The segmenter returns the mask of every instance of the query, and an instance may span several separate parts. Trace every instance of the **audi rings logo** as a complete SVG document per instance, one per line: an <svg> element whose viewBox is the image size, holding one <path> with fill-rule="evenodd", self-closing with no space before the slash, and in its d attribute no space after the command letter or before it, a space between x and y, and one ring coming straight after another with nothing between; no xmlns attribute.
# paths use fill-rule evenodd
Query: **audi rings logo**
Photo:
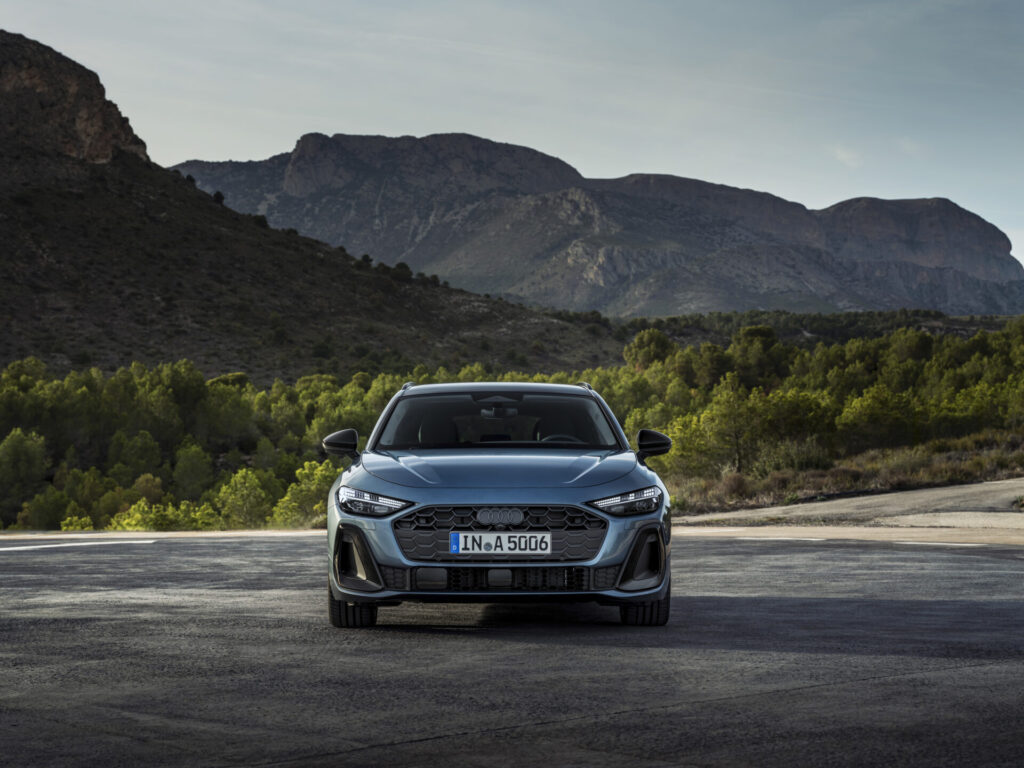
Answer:
<svg viewBox="0 0 1024 768"><path fill-rule="evenodd" d="M480 524L487 525L516 525L523 522L525 516L521 509L512 507L497 507L493 508L485 508L479 509L476 513L476 519Z"/></svg>

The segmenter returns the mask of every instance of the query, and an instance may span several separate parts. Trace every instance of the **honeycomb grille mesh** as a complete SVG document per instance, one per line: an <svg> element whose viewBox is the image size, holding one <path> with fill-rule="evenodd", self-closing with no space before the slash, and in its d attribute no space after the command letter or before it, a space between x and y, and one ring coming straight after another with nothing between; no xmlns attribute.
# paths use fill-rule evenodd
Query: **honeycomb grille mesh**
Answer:
<svg viewBox="0 0 1024 768"><path fill-rule="evenodd" d="M539 561L584 561L596 556L604 540L608 524L604 519L583 509L569 506L432 506L416 510L395 520L392 526L399 546L406 557L416 561L451 562L465 561L510 562ZM453 531L473 531L550 532L552 537L551 552L539 555L481 553L477 554L450 553L449 534ZM504 525L491 525L478 522L478 513L486 510L499 510L513 513L513 519L521 517L521 522Z"/></svg>

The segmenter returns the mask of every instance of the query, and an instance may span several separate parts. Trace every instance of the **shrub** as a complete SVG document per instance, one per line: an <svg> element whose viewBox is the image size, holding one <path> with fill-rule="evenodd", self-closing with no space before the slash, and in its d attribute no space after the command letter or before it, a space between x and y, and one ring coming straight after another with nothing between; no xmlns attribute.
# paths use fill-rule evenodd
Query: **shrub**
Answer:
<svg viewBox="0 0 1024 768"><path fill-rule="evenodd" d="M304 464L296 473L296 482L290 486L282 499L275 507L269 523L275 527L326 527L327 498L330 488L338 474L338 470L329 460L322 463L311 461Z"/></svg>
<svg viewBox="0 0 1024 768"><path fill-rule="evenodd" d="M115 515L108 526L108 530L142 531L146 530L159 531L190 530L219 530L224 528L223 520L209 504L195 504L186 500L179 506L168 504L153 504L143 499L138 501L129 508Z"/></svg>
<svg viewBox="0 0 1024 768"><path fill-rule="evenodd" d="M197 499L211 485L213 478L212 460L209 454L196 444L188 444L179 448L175 456L175 464L173 472L173 488L178 498L187 499Z"/></svg>
<svg viewBox="0 0 1024 768"><path fill-rule="evenodd" d="M50 484L42 493L38 494L24 504L18 515L17 524L19 528L31 530L57 530L60 526L60 521L65 517L68 507L71 502L67 495Z"/></svg>
<svg viewBox="0 0 1024 768"><path fill-rule="evenodd" d="M49 462L47 456L45 441L43 437L33 432L25 432L20 428L15 426L0 444L0 522L6 525L11 525L19 518L23 503L42 491Z"/></svg>
<svg viewBox="0 0 1024 768"><path fill-rule="evenodd" d="M216 498L216 504L221 516L231 528L257 528L263 526L272 509L272 500L263 488L259 478L253 470L246 468L238 470L218 492Z"/></svg>
<svg viewBox="0 0 1024 768"><path fill-rule="evenodd" d="M92 519L86 515L68 515L61 522L60 527L62 531L90 531L94 529Z"/></svg>
<svg viewBox="0 0 1024 768"><path fill-rule="evenodd" d="M735 472L729 472L724 475L719 485L720 492L727 498L735 499L745 497L750 494L750 483L745 475Z"/></svg>

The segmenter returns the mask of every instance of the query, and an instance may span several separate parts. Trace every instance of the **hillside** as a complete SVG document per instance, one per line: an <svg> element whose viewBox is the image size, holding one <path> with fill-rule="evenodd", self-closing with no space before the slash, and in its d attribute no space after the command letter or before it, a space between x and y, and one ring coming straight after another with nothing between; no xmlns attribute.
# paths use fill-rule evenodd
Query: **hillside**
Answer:
<svg viewBox="0 0 1024 768"><path fill-rule="evenodd" d="M0 365L35 354L59 370L93 364L108 370L137 361L152 363L188 357L209 375L244 369L260 383L316 371L349 375L356 370L405 370L416 364L457 366L475 360L532 371L618 361L622 346L604 326L574 322L440 285L438 280L354 259L343 249L268 227L265 219L231 211L177 173L149 162L144 144L106 95L97 75L42 44L0 30L0 305Z"/></svg>
<svg viewBox="0 0 1024 768"><path fill-rule="evenodd" d="M889 200L858 198L816 212L770 194L666 175L638 174L618 179L586 179L564 162L533 150L461 134L432 135L423 138L308 134L292 150L260 162L187 162L175 167L209 192L222 191L226 204L242 212L264 214L269 222L392 264L402 262L467 289L515 297L536 304L622 316L767 309L815 312L920 308L955 314L990 313L1014 314L1024 311L1024 268L1010 255L1011 243L999 229L947 199Z"/></svg>

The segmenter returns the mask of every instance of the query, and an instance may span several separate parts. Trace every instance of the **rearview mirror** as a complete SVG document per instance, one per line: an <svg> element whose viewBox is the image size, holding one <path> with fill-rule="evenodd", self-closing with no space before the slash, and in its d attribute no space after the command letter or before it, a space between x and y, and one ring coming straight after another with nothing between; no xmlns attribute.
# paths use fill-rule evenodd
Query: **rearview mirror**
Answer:
<svg viewBox="0 0 1024 768"><path fill-rule="evenodd" d="M322 439L322 444L323 448L326 453L331 455L348 456L354 458L358 457L359 453L357 449L358 435L356 429L348 428L333 433Z"/></svg>
<svg viewBox="0 0 1024 768"><path fill-rule="evenodd" d="M648 457L665 454L672 448L672 441L670 437L654 430L646 429L642 429L638 432L636 440L638 449L637 454L638 460L642 462Z"/></svg>

